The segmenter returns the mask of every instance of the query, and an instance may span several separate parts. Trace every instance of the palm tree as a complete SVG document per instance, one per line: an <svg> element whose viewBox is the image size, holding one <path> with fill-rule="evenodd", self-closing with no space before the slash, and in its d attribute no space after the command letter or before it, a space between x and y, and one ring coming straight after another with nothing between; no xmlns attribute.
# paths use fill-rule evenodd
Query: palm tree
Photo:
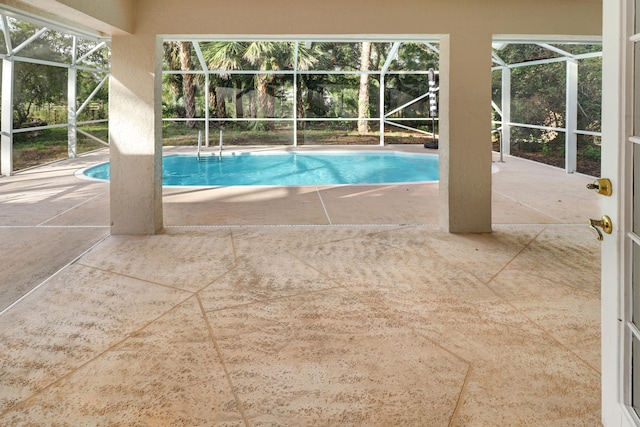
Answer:
<svg viewBox="0 0 640 427"><path fill-rule="evenodd" d="M177 42L168 42L164 44L164 58L167 65L170 70L176 70L180 69L179 48ZM162 79L170 86L174 104L177 103L182 94L182 76L179 74L165 74Z"/></svg>
<svg viewBox="0 0 640 427"><path fill-rule="evenodd" d="M305 71L309 70L318 63L322 48L322 43L314 43L309 45L301 44L298 47L297 70L301 71ZM312 83L312 75L300 75L296 81L297 102L296 109L296 116L299 118L305 118L305 101L303 97L303 81L307 89L307 98L306 102L307 106L311 105L311 99L313 92L310 87ZM306 121L301 121L298 126L299 129L306 129Z"/></svg>
<svg viewBox="0 0 640 427"><path fill-rule="evenodd" d="M367 74L370 68L371 47L373 43L369 42L363 42L361 47L360 70L362 73L360 76L360 80L358 104L358 133L365 134L369 132L369 123L367 119L369 118L369 74Z"/></svg>
<svg viewBox="0 0 640 427"><path fill-rule="evenodd" d="M296 44L292 42L253 42L248 45L244 56L252 65L257 66L259 71L265 71L266 73L256 75L255 84L258 96L258 113L260 117L274 117L276 95L274 82L276 81L276 76L267 72L286 69L293 70L294 68L295 50ZM298 70L302 70L309 69L314 60L310 51L304 47L300 46L298 52Z"/></svg>
<svg viewBox="0 0 640 427"><path fill-rule="evenodd" d="M248 45L243 57L251 64L258 67L259 71L265 71L278 69L278 65L275 60L274 53L276 49L274 42L253 42ZM271 117L273 112L273 103L270 102L267 84L273 81L273 75L263 74L257 74L255 77L255 84L257 92L257 117Z"/></svg>
<svg viewBox="0 0 640 427"><path fill-rule="evenodd" d="M187 71L183 76L182 80L183 86L183 95L185 110L185 115L187 119L196 118L195 91L196 93L195 78L194 74L187 73L194 70L193 63L191 56L191 43L182 41L178 43L179 51L179 57L182 71ZM190 120L186 122L187 127L192 128L196 127L196 121Z"/></svg>
<svg viewBox="0 0 640 427"><path fill-rule="evenodd" d="M253 69L261 72L254 75L235 75L220 73L220 78L232 83L236 89L236 111L237 117L243 117L242 97L246 95L251 96L251 91L256 90L255 102L250 102L253 117L275 117L276 84L277 78L275 74L268 72L279 70L294 70L295 42L277 42L257 41L255 42L215 42L203 44L203 55L210 69L223 70L242 70ZM298 70L309 70L317 61L314 50L299 45L298 56ZM299 95L298 110L299 116L301 116L301 98ZM297 91L301 90L301 83L299 78ZM264 123L258 122L257 127L263 127Z"/></svg>
<svg viewBox="0 0 640 427"><path fill-rule="evenodd" d="M202 45L203 51L203 55L209 69L222 70L240 70L246 67L247 62L244 58L244 53L246 49L247 43L243 42L211 42ZM235 88L235 101L236 117L240 118L244 117L244 110L242 100L242 96L247 93L247 79L237 76L232 79L231 74L219 73L221 85L224 80ZM217 111L222 108L217 106L223 102L216 96Z"/></svg>

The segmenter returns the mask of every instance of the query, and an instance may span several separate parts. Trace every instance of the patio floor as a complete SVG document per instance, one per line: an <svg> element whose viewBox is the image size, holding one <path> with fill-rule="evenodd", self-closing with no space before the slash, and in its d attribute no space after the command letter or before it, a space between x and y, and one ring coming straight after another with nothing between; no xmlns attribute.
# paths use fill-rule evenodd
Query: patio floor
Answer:
<svg viewBox="0 0 640 427"><path fill-rule="evenodd" d="M493 175L493 234L453 235L438 230L438 184L280 188L164 189L164 232L154 236L109 236L108 184L78 179L73 172L107 157L102 151L0 178L0 425L77 425L230 426L240 425L487 426L600 426L600 245L586 225L588 218L599 218L599 196L584 188L591 178L515 158L493 163L500 170ZM404 150L425 152L421 147L390 147Z"/></svg>

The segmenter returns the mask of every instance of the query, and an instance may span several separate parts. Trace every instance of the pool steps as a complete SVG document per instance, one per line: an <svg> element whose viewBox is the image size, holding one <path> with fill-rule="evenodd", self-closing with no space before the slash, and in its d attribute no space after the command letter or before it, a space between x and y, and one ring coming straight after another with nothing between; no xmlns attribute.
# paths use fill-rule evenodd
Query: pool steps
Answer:
<svg viewBox="0 0 640 427"><path fill-rule="evenodd" d="M202 132L200 131L199 130L198 135L197 152L197 156L196 156L198 161L201 161L202 138ZM222 155L223 142L222 129L220 129L219 146L218 154L218 158L221 159ZM210 155L213 156L213 154Z"/></svg>

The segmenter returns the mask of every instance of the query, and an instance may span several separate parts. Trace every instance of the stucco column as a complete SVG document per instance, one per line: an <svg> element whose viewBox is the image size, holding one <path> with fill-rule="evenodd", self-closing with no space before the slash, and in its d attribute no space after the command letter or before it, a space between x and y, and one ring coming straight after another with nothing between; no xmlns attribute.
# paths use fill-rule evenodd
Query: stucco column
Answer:
<svg viewBox="0 0 640 427"><path fill-rule="evenodd" d="M161 167L162 163L161 92L161 73L162 43L153 35L123 35L113 37L110 82L109 120L111 168L110 173L110 192L111 234L154 234L163 228Z"/></svg>
<svg viewBox="0 0 640 427"><path fill-rule="evenodd" d="M466 32L454 33L442 37L440 45L440 136L439 144L440 164L440 224L446 230L453 233L478 233L491 231L491 93L491 34L471 32L465 29Z"/></svg>

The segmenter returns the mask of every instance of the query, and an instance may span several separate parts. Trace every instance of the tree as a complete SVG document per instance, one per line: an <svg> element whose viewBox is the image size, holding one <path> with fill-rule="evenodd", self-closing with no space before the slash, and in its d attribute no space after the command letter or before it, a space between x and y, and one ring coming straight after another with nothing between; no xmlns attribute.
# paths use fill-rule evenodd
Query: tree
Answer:
<svg viewBox="0 0 640 427"><path fill-rule="evenodd" d="M164 45L164 60L170 70L176 70L181 69L179 48L177 42L166 42ZM179 99L182 97L182 89L183 85L182 80L182 75L178 74L165 74L163 77L163 81L169 85L172 95L174 104L177 104Z"/></svg>
<svg viewBox="0 0 640 427"><path fill-rule="evenodd" d="M358 133L365 134L369 132L369 121L367 120L369 117L369 76L368 72L370 68L371 47L373 43L369 42L363 42L362 44L360 60L360 70L362 73L360 76L360 81L358 103Z"/></svg>
<svg viewBox="0 0 640 427"><path fill-rule="evenodd" d="M196 89L194 75L187 72L194 70L193 63L191 56L191 42L178 42L181 71L188 71L182 76L183 90L183 96L185 111L185 115L187 119L196 118L196 113L195 97ZM190 120L186 122L186 126L190 128L195 128L196 124L196 121Z"/></svg>
<svg viewBox="0 0 640 427"><path fill-rule="evenodd" d="M215 112L215 116L220 119L226 118L227 116L226 106L224 97L222 94L218 94L218 88L223 88L223 80L218 76L214 75L210 75L209 84L209 97L210 103L213 107Z"/></svg>
<svg viewBox="0 0 640 427"><path fill-rule="evenodd" d="M251 64L257 66L259 71L265 71L279 69L278 63L276 58L277 50L275 42L252 42L247 47L244 54L244 58ZM273 80L273 75L265 74L257 74L255 77L255 85L257 93L256 117L272 117L273 113L273 103L268 92L268 83Z"/></svg>
<svg viewBox="0 0 640 427"><path fill-rule="evenodd" d="M15 62L14 91L14 108L13 115L14 127L19 128L31 121L33 108L43 106L50 103L65 104L66 100L67 74L64 68L25 62ZM50 30L43 33L20 52L21 56L28 56L55 62L69 62L71 57L70 50L69 36ZM27 22L15 20L11 22L11 35L14 46L21 44L38 31L41 27Z"/></svg>
<svg viewBox="0 0 640 427"><path fill-rule="evenodd" d="M78 105L82 104L92 95L90 108L86 108L77 119L79 121L101 119L106 119L108 116L108 104L109 96L108 77L102 88L95 93L94 92L98 85L108 76L109 63L110 57L108 48L105 44L102 48L95 50L99 42L77 39L77 57L82 59L77 70L77 79L76 84ZM86 70L81 67L88 67L95 68L95 70Z"/></svg>
<svg viewBox="0 0 640 427"><path fill-rule="evenodd" d="M241 42L210 42L202 45L203 55L209 69L230 71L243 69L247 63L244 57L247 43ZM234 76L233 79L231 74L220 73L218 83L221 85L225 82L234 89L235 116L238 118L244 118L244 107L242 101L242 96L246 93L247 79L242 76ZM216 105L222 104L223 100L219 100L216 94ZM216 109L221 110L221 105Z"/></svg>
<svg viewBox="0 0 640 427"><path fill-rule="evenodd" d="M299 117L307 116L316 117L323 117L332 116L330 101L340 97L340 112L344 112L343 108L350 103L348 98L345 103L343 87L352 87L354 82L354 76L323 74L303 74L298 77L305 83L299 92L299 100L305 104L301 107L305 114L299 113ZM340 70L357 71L360 66L360 43L326 42L314 42L311 50L301 46L299 52L309 54L306 69L326 70L331 71ZM348 114L357 114L357 88L354 93L355 109ZM303 70L299 57L298 69Z"/></svg>
<svg viewBox="0 0 640 427"><path fill-rule="evenodd" d="M601 131L601 97L602 75L602 57L595 57L597 58L584 59L579 62L578 113L578 128L590 131Z"/></svg>
<svg viewBox="0 0 640 427"><path fill-rule="evenodd" d="M562 61L551 63L511 67L511 122L563 128L566 124L566 64ZM602 57L578 59L578 129L596 132L600 131L601 105L601 81ZM562 131L532 129L520 126L513 126L511 135L512 152L525 157L531 157L558 166L564 166L565 145ZM542 59L561 57L562 54L538 45L530 44L510 44L497 51L498 56L508 64L525 63ZM578 171L581 167L580 160L589 156L594 159L599 159L600 151L595 137L578 135ZM601 51L601 45L573 45L554 45L560 49L574 55ZM500 105L501 89L501 73L493 72L493 99ZM532 152L541 152L543 156L527 154ZM594 172L583 170L588 173Z"/></svg>
<svg viewBox="0 0 640 427"><path fill-rule="evenodd" d="M218 76L220 84L235 88L235 103L236 117L244 117L246 106L242 103L242 98L249 99L248 105L251 117L270 118L275 117L275 102L278 96L276 89L286 84L287 78L283 79L271 71L292 70L294 66L294 42L278 42L256 41L254 42L214 42L203 44L203 55L210 70L220 70ZM306 69L313 60L309 52L302 47L299 51L298 64L298 70ZM228 70L255 70L259 73L245 74L224 73ZM268 128L270 123L256 122L251 124L255 128ZM216 94L216 105L223 103Z"/></svg>
<svg viewBox="0 0 640 427"><path fill-rule="evenodd" d="M31 120L31 115L35 106L42 106L48 103L62 104L65 103L65 99L67 83L66 76L63 69L55 67L24 62L17 62L15 66L14 95L14 110L13 119L15 128L21 128Z"/></svg>
<svg viewBox="0 0 640 427"><path fill-rule="evenodd" d="M439 67L438 54L428 45L422 42L402 42L399 47L395 56L389 63L384 80L384 109L380 114L384 115L386 111L396 110L389 118L393 121L395 119L404 119L403 124L410 127L433 132L434 122L423 120L429 117L429 99L423 96L428 92L428 76L424 73L432 68L436 71ZM372 66L376 69L382 69L390 54L393 43L374 43L372 53ZM399 70L410 72L404 73L394 73ZM373 103L371 107L372 112L377 104ZM407 120L416 118L415 122ZM414 75L411 71L418 71Z"/></svg>
<svg viewBox="0 0 640 427"><path fill-rule="evenodd" d="M244 57L250 64L257 67L259 71L266 72L255 75L255 85L257 93L257 113L259 117L274 117L276 96L275 89L278 79L275 74L268 71L292 70L294 68L295 50L295 43L291 42L253 42L248 44ZM299 47L298 70L306 70L314 60L307 49L303 47Z"/></svg>

